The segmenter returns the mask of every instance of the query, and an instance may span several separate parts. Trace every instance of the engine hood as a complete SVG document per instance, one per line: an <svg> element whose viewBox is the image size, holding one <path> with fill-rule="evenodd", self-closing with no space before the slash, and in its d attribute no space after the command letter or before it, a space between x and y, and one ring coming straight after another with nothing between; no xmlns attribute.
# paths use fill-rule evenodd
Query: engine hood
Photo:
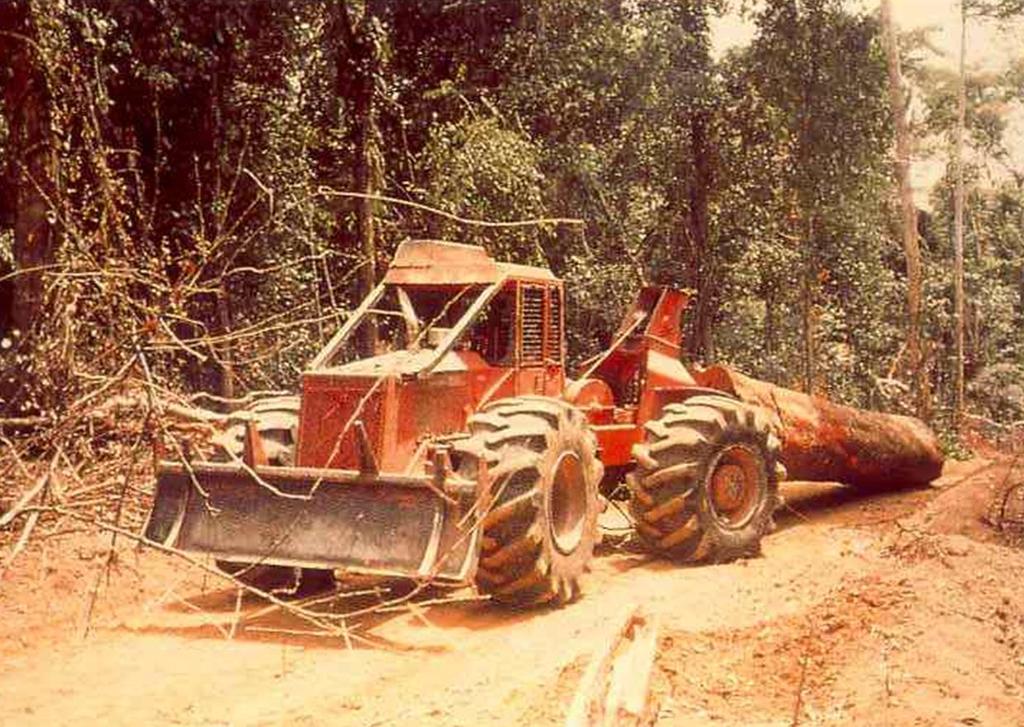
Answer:
<svg viewBox="0 0 1024 727"><path fill-rule="evenodd" d="M434 351L430 349L422 349L418 351L401 350L390 352L340 365L311 372L319 375L361 378L385 376L398 376L402 377L415 376L424 370L434 357ZM465 372L475 365L483 366L481 357L477 353L470 351L450 351L432 368L431 373L444 373Z"/></svg>
<svg viewBox="0 0 1024 727"><path fill-rule="evenodd" d="M429 375L419 376L435 358L435 350L392 352L338 366L307 371L303 376L297 460L299 466L350 469L360 466L360 429L364 432L381 471L404 472L423 454L420 445L427 439L464 430L467 417L486 395L501 396L514 385L507 369L490 367L477 353L470 351L451 351L429 369ZM501 392L491 389L500 381L507 382Z"/></svg>

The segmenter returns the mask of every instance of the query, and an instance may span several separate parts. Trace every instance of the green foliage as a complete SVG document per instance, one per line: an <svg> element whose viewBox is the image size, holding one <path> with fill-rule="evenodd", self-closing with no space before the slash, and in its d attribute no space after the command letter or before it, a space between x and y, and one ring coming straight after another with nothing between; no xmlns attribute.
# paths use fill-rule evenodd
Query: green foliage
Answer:
<svg viewBox="0 0 1024 727"><path fill-rule="evenodd" d="M850 403L890 406L879 383L897 371L904 337L904 263L893 204L891 126L877 20L836 0L768 0L751 11L758 31L750 44L717 61L710 54L709 18L723 3L694 0L486 0L475 2L372 0L342 5L324 0L154 0L142 3L71 0L65 3L28 2L33 68L46 84L49 114L59 153L59 193L52 210L64 275L49 278L49 306L40 350L61 359L68 382L84 360L113 372L135 350L144 350L168 385L209 388L233 379L241 389L286 387L354 302L362 257L353 202L328 193L355 187L355 75L369 74L374 96L373 165L382 193L428 204L460 217L496 220L548 217L581 217L586 226L470 227L419 210L376 204L379 268L402 238L437 237L484 244L499 258L550 266L567 281L570 351L578 362L607 344L624 306L641 283L670 283L696 293L687 325L688 356L721 361L782 384L799 385L813 357L814 386ZM1019 175L993 190L972 177L967 219L971 373L1021 365L1024 348L1024 204ZM951 311L949 186L946 180L935 190L933 215L925 220L925 317L931 382L941 398L949 397ZM1005 107L1023 100L1020 66L1001 76L974 76L969 83L969 143L978 156L1008 165ZM955 79L911 66L927 107L926 134L947 139L955 109ZM343 7L352 13L372 49L372 68L351 65L339 18ZM0 251L15 250L7 194L0 223ZM980 408L1003 417L1011 411L974 389ZM0 125L0 162L11 162L5 124ZM1013 1L982 7L998 15L1015 10Z"/></svg>
<svg viewBox="0 0 1024 727"><path fill-rule="evenodd" d="M901 323L891 312L900 309L903 292L901 257L892 253L895 236L890 224L891 181L889 175L890 122L886 96L886 75L875 18L850 14L837 2L824 0L812 3L776 2L766 4L756 17L759 31L751 45L726 59L723 70L724 110L719 146L724 186L718 223L724 282L720 348L727 359L753 374L796 385L804 364L800 341L807 334L813 337L817 362L816 384L841 400L873 404L877 379L897 354ZM805 285L809 289L811 332L807 333L800 313Z"/></svg>
<svg viewBox="0 0 1024 727"><path fill-rule="evenodd" d="M970 386L972 398L982 415L995 421L1012 422L1024 421L1024 366L1002 362L986 368L975 377Z"/></svg>
<svg viewBox="0 0 1024 727"><path fill-rule="evenodd" d="M965 288L967 301L965 314L965 368L968 380L982 376L988 368L1004 364L1019 365L1024 359L1024 235L1024 191L1016 183L1007 182L994 189L978 188L976 170L967 174L969 192L965 209ZM935 284L926 291L928 327L937 332L935 366L937 381L942 395L952 384L953 337L953 292L950 271L953 254L950 242L953 224L952 181L947 177L940 181L933 194L934 215L929 231L933 257ZM977 400L983 409L987 407L983 397ZM972 385L969 390L978 394L982 390Z"/></svg>
<svg viewBox="0 0 1024 727"><path fill-rule="evenodd" d="M497 221L540 217L545 214L542 194L544 178L539 168L540 149L521 133L508 129L495 117L470 114L457 123L443 123L435 125L420 158L419 175L426 183L424 197L427 203L439 209L467 218ZM537 246L539 231L529 228L510 228L500 231L471 232L469 238L486 245L496 257L546 265L542 249ZM430 236L441 239L466 239L466 232L459 223L429 215L424 221Z"/></svg>

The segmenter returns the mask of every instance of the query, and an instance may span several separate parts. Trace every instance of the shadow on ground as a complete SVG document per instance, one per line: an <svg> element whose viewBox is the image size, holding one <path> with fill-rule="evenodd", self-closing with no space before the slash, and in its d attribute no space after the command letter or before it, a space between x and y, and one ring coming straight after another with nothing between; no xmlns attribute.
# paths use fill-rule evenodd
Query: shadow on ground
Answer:
<svg viewBox="0 0 1024 727"><path fill-rule="evenodd" d="M836 483L791 482L782 484L781 491L785 501L782 507L776 511L775 518L779 531L803 524L830 524L849 527L868 526L892 522L896 518L904 517L919 509L939 492L936 488L928 485L897 488L883 490L854 488Z"/></svg>

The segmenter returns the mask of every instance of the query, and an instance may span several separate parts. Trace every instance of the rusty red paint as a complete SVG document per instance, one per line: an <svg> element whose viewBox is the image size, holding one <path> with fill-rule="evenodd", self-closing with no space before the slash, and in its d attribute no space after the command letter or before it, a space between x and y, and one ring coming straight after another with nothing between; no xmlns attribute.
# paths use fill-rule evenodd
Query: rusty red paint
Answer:
<svg viewBox="0 0 1024 727"><path fill-rule="evenodd" d="M260 562L350 567L421 576L436 565L452 577L470 577L475 566L474 533L467 539L461 524L474 504L489 497L486 466L470 484L453 474L443 441L466 431L468 418L488 402L512 396L537 395L564 398L577 404L593 428L605 467L630 466L633 446L642 439L644 423L659 416L666 405L703 391L680 361L681 339L680 320L689 298L684 292L650 286L641 290L607 352L587 368L582 381L568 385L565 368L565 295L562 282L545 269L494 261L481 247L421 241L403 243L383 280L303 373L295 467L262 467L266 459L251 442L246 456L266 481L301 491L304 486L324 505L365 521L372 532L365 539L358 523L346 521L333 531L316 508L285 501L277 512L258 512L263 529L284 528L289 554L269 553ZM253 486L245 472L201 465L196 471L214 485L224 507L277 507L263 488ZM383 313L392 317L393 332L404 332L404 343L373 356L345 363L345 345L359 325ZM194 537L224 536L247 519L241 510L227 514L223 528L210 521L198 524ZM160 483L166 498L183 497L186 490L179 471L169 466ZM393 546L400 556L389 557L375 549L388 547L389 532L406 532L411 541ZM415 334L421 324L433 324L445 319L424 342ZM327 553L325 541L351 544L353 552ZM250 541L239 557L253 557L254 532ZM173 532L155 520L153 533ZM160 506L170 517L175 510L168 500ZM423 562L415 561L416 548L423 548ZM199 509L187 517L205 518Z"/></svg>

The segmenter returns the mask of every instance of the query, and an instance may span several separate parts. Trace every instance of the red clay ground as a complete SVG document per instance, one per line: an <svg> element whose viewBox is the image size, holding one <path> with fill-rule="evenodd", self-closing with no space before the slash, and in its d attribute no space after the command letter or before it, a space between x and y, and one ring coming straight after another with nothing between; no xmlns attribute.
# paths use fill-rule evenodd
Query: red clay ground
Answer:
<svg viewBox="0 0 1024 727"><path fill-rule="evenodd" d="M781 514L779 530L765 540L763 558L727 565L683 569L639 555L614 551L599 558L584 583L585 598L562 610L515 613L476 603L445 605L376 617L366 630L389 647L348 649L335 639L244 630L226 639L235 614L235 591L159 554L124 548L97 600L87 638L81 636L89 593L105 563L107 539L72 535L38 544L24 554L0 584L0 697L5 723L22 725L71 723L136 724L463 725L560 724L589 657L628 606L640 602L660 617L661 631L654 686L660 724L781 725L793 724L990 725L1024 724L1024 552L999 545L979 519L989 488L1006 475L1007 464L952 463L934 488L864 496L836 486L793 484L783 487L791 508ZM280 613L261 624L295 631L309 627ZM260 605L247 598L241 608L249 612Z"/></svg>

